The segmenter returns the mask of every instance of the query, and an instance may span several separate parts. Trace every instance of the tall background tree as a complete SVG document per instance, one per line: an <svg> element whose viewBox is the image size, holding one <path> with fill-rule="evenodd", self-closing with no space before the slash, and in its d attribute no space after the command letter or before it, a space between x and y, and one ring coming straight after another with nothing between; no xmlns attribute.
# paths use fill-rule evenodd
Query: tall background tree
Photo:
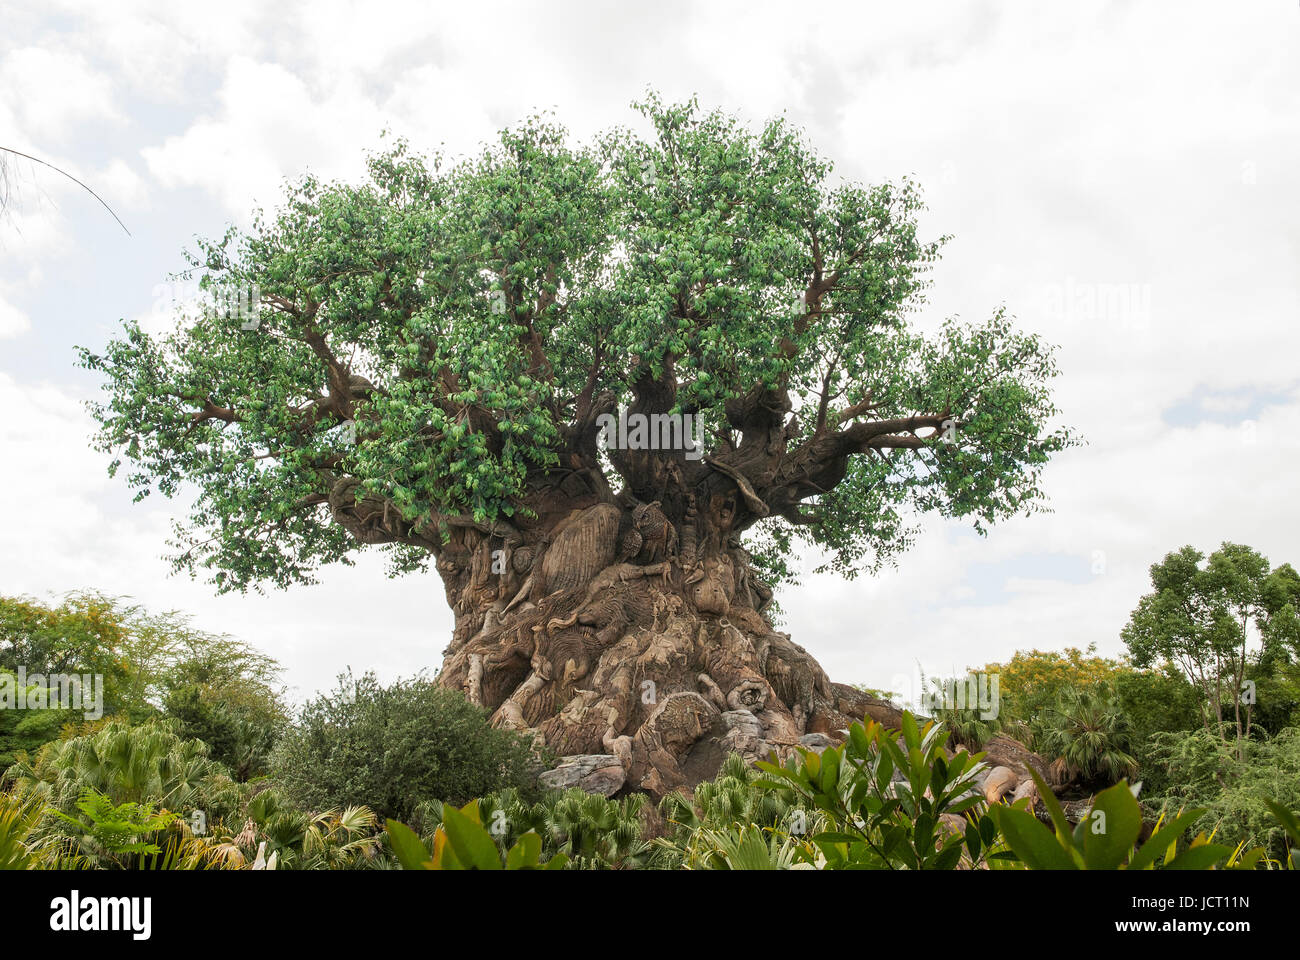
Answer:
<svg viewBox="0 0 1300 960"><path fill-rule="evenodd" d="M1153 590L1140 600L1122 634L1135 664L1144 667L1164 659L1178 665L1202 694L1208 707L1204 719L1205 729L1226 739L1230 729L1235 735L1239 755L1243 756L1258 698L1258 683L1250 673L1272 674L1278 666L1290 662L1300 640L1300 623L1295 612L1300 604L1300 577L1289 563L1272 570L1266 557L1247 546L1225 542L1207 557L1189 544L1149 568Z"/></svg>
<svg viewBox="0 0 1300 960"><path fill-rule="evenodd" d="M370 181L359 185L301 180L278 211L200 248L191 263L206 283L257 289L252 315L214 308L157 337L132 323L102 351L82 350L83 363L107 378L98 442L141 495L195 495L192 513L176 530L176 568L207 573L220 592L310 581L321 564L346 561L360 546L386 550L398 574L436 565L456 620L439 679L491 711L497 725L537 730L557 753L616 753L633 785L660 792L709 771L697 744L732 725L728 747L791 743L807 731L836 731L870 699L830 681L814 660L764 616L795 549L825 550L828 568L849 577L891 560L912 541L912 518L928 510L984 525L1042 505L1041 468L1074 438L1053 425L1051 350L999 311L982 323L947 322L927 337L909 324L943 240L918 239L919 190L910 182L869 187L833 181L830 167L781 119L753 132L728 115L650 98L638 106L651 136L619 129L578 147L548 118L532 118L465 163L415 157L404 143L369 160ZM703 449L605 449L600 428L616 415L690 415L703 428Z"/></svg>

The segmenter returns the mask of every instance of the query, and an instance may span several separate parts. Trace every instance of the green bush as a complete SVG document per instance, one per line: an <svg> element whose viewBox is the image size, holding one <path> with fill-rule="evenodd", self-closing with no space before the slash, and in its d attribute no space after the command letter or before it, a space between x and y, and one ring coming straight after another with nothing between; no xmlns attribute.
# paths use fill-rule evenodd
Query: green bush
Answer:
<svg viewBox="0 0 1300 960"><path fill-rule="evenodd" d="M1062 690L1055 705L1041 717L1036 740L1043 755L1061 762L1072 777L1076 777L1085 785L1095 787L1109 785L1137 773L1137 762L1131 754L1132 728L1128 715L1123 712L1113 691L1106 686L1095 685L1087 688L1066 687Z"/></svg>
<svg viewBox="0 0 1300 960"><path fill-rule="evenodd" d="M209 821L232 815L242 801L239 790L221 765L210 759L206 743L179 737L172 721L157 721L135 726L114 718L89 734L53 741L43 746L33 757L21 757L5 775L20 797L38 797L60 812L73 815L88 791L104 795L113 803L153 804L186 817L199 809Z"/></svg>
<svg viewBox="0 0 1300 960"><path fill-rule="evenodd" d="M383 686L369 673L355 681L345 673L333 695L320 695L305 705L297 722L276 745L270 765L290 796L309 809L366 805L383 817L407 821L422 803L436 799L461 806L474 798L510 787L531 791L534 765L532 739L510 731L491 727L486 712L468 702L461 693L440 687L423 676Z"/></svg>
<svg viewBox="0 0 1300 960"><path fill-rule="evenodd" d="M1263 845L1272 859L1285 859L1288 840L1269 803L1292 809L1300 808L1300 730L1288 727L1271 739L1245 741L1241 752L1237 745L1201 728L1187 732L1157 734L1153 738L1153 760L1168 785L1160 794L1148 797L1148 805L1161 802L1171 808L1194 805L1205 810L1195 829L1213 832L1216 839L1231 845Z"/></svg>

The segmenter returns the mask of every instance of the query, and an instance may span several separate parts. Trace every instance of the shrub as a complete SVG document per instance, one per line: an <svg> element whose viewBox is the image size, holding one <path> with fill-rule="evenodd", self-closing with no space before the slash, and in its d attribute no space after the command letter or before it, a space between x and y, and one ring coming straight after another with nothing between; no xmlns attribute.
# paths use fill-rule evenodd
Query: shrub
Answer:
<svg viewBox="0 0 1300 960"><path fill-rule="evenodd" d="M356 681L344 673L334 694L319 695L304 707L298 721L277 744L270 765L289 795L309 809L367 805L382 817L407 821L422 802L439 800L462 806L474 798L510 787L531 790L534 759L531 739L511 731L491 727L486 712L466 700L461 693L443 688L422 676L384 686L369 672Z"/></svg>
<svg viewBox="0 0 1300 960"><path fill-rule="evenodd" d="M1108 785L1136 773L1137 764L1131 753L1131 722L1107 687L1095 686L1087 688L1064 688L1055 706L1043 716L1036 739L1042 754L1063 764L1072 777L1077 777L1085 785Z"/></svg>

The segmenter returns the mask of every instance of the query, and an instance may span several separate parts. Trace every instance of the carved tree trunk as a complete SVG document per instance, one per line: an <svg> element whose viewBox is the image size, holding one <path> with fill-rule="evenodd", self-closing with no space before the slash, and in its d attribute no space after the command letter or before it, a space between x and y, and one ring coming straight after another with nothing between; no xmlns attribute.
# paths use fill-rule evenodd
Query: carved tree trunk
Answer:
<svg viewBox="0 0 1300 960"><path fill-rule="evenodd" d="M659 794L712 777L728 752L736 751L755 759L789 751L805 733L834 733L867 710L871 699L831 683L816 661L762 616L772 592L755 578L746 553L727 532L735 501L715 496L698 515L693 501L685 503L680 521L672 522L656 503L627 505L591 497L560 514L544 515L530 528L512 527L504 536L482 526L460 526L439 550L438 563L457 622L438 680L491 711L495 725L536 732L558 755L613 754L626 771L626 787Z"/></svg>

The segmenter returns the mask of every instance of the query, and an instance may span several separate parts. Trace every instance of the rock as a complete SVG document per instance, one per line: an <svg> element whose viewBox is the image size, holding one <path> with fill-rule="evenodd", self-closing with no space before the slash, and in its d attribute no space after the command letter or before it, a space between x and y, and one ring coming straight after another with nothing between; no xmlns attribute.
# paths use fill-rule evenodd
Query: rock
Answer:
<svg viewBox="0 0 1300 960"><path fill-rule="evenodd" d="M833 746L835 742L832 738L823 733L817 732L803 734L799 739L800 745L804 748L815 752L819 754L828 747Z"/></svg>
<svg viewBox="0 0 1300 960"><path fill-rule="evenodd" d="M1016 789L1012 798L1013 803L1027 797L1029 800L1028 808L1032 811L1038 803L1039 792L1036 783L1030 778L1026 778L1020 782Z"/></svg>
<svg viewBox="0 0 1300 960"><path fill-rule="evenodd" d="M835 708L838 713L857 720L871 719L890 729L901 729L902 713L893 703L870 695L850 685L832 682L830 686L835 700Z"/></svg>
<svg viewBox="0 0 1300 960"><path fill-rule="evenodd" d="M1018 780L1032 780L1028 772L1031 766L1044 780L1048 780L1048 766L1044 759L1031 751L1018 741L1008 736L999 734L985 743L981 749L986 755L983 761L991 768L1000 766L1010 768L1016 775Z"/></svg>
<svg viewBox="0 0 1300 960"><path fill-rule="evenodd" d="M608 754L589 754L563 757L559 766L542 774L538 780L546 788L565 790L577 787L589 793L611 796L624 786L626 779L626 771L617 756Z"/></svg>
<svg viewBox="0 0 1300 960"><path fill-rule="evenodd" d="M766 760L772 749L764 738L761 721L750 710L729 710L721 714L721 720L727 731L721 739L722 748L728 753L734 752L742 755L747 761Z"/></svg>
<svg viewBox="0 0 1300 960"><path fill-rule="evenodd" d="M983 786L984 794L988 804L998 803L1002 796L1016 788L1019 782L1017 775L1011 768L1004 766L997 766L990 771L984 781Z"/></svg>

